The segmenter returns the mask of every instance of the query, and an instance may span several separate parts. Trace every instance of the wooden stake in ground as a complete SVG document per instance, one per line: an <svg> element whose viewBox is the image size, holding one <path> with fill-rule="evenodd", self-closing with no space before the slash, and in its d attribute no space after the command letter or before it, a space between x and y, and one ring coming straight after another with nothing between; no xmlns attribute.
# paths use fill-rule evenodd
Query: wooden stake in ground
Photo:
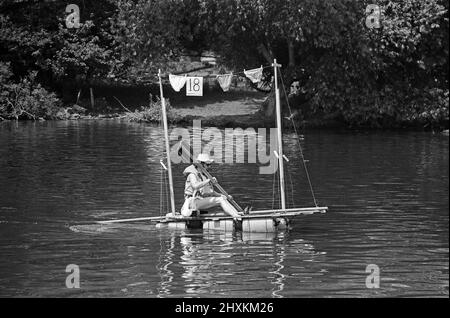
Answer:
<svg viewBox="0 0 450 318"><path fill-rule="evenodd" d="M81 89L80 89L77 95L76 105L77 104L78 106L80 96L81 94Z"/></svg>
<svg viewBox="0 0 450 318"><path fill-rule="evenodd" d="M95 109L94 97L93 90L94 89L90 88L90 97L92 110L94 111Z"/></svg>

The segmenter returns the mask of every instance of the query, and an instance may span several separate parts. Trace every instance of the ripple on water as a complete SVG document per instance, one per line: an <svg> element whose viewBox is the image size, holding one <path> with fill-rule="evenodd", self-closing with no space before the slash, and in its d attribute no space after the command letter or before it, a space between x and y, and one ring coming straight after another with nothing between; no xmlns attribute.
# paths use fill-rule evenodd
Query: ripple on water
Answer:
<svg viewBox="0 0 450 318"><path fill-rule="evenodd" d="M199 231L171 231L138 224L100 225L97 220L161 215L165 209L160 207L160 160L163 147L161 128L154 126L113 121L95 122L72 122L0 124L0 184L9 185L0 191L0 296L145 297L207 296L212 297L321 297L448 296L449 253L448 236L448 139L440 139L424 133L387 133L347 134L328 132L307 132L302 141L317 200L330 208L327 214L302 217L292 222L293 229L285 233L215 233ZM277 205L278 197L272 198L273 175L260 175L256 164L227 164L213 165L212 171L238 202L251 203L255 210ZM303 206L313 204L303 167L295 164L301 160L294 136L285 134L285 151L290 160L286 168L292 177L287 185L288 203ZM79 264L83 278L81 291L71 291L62 286L67 264ZM366 289L366 267L370 264L379 265L381 288ZM174 179L177 207L182 201L184 165L174 164ZM168 206L164 196L162 204Z"/></svg>

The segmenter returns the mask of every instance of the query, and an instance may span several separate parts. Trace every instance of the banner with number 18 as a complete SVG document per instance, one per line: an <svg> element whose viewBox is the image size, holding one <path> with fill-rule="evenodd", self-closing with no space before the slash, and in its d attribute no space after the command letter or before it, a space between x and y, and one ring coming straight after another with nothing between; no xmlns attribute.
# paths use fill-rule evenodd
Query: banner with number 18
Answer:
<svg viewBox="0 0 450 318"><path fill-rule="evenodd" d="M186 84L186 96L203 96L203 77L187 77Z"/></svg>

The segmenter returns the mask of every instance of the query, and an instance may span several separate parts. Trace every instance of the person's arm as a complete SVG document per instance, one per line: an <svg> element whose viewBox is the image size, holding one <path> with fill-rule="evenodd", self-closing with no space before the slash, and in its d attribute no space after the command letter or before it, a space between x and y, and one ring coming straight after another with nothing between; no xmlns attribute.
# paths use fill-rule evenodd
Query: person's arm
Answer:
<svg viewBox="0 0 450 318"><path fill-rule="evenodd" d="M196 176L192 173L188 176L188 178L190 183L192 187L195 191L197 191L202 188L206 185L212 180L208 179L204 181L199 182Z"/></svg>
<svg viewBox="0 0 450 318"><path fill-rule="evenodd" d="M213 194L212 192L211 196L218 197L224 197L225 199L229 199L226 196L221 193L217 192L218 191L213 191ZM214 176L211 181L212 184L216 184L217 182L217 180ZM231 198L233 197L229 196L231 200Z"/></svg>
<svg viewBox="0 0 450 318"><path fill-rule="evenodd" d="M210 192L204 195L207 195L209 197L219 197L223 195L219 193L215 191L214 192L214 188L213 186L217 183L217 179L215 177L211 177L213 178L209 179L212 186L212 192Z"/></svg>

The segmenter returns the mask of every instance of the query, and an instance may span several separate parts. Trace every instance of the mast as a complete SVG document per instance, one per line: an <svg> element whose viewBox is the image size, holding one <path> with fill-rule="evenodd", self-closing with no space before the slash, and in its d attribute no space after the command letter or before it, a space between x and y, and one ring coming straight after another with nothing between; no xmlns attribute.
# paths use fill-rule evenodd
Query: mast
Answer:
<svg viewBox="0 0 450 318"><path fill-rule="evenodd" d="M162 110L163 124L164 129L165 145L166 150L168 174L169 182L170 195L171 211L174 216L175 213L175 204L174 195L173 182L171 165L170 152L170 148L168 132L168 127L166 109L165 100L163 94L163 89L161 77L161 71L159 68L158 73L160 89L160 94Z"/></svg>
<svg viewBox="0 0 450 318"><path fill-rule="evenodd" d="M281 64L277 64L277 60L275 59L272 65L274 68L275 93L276 101L276 114L277 128L278 160L280 172L279 175L280 189L281 205L281 209L286 210L285 195L284 168L282 142L281 119L281 114L280 95L278 85L278 67L281 67Z"/></svg>

